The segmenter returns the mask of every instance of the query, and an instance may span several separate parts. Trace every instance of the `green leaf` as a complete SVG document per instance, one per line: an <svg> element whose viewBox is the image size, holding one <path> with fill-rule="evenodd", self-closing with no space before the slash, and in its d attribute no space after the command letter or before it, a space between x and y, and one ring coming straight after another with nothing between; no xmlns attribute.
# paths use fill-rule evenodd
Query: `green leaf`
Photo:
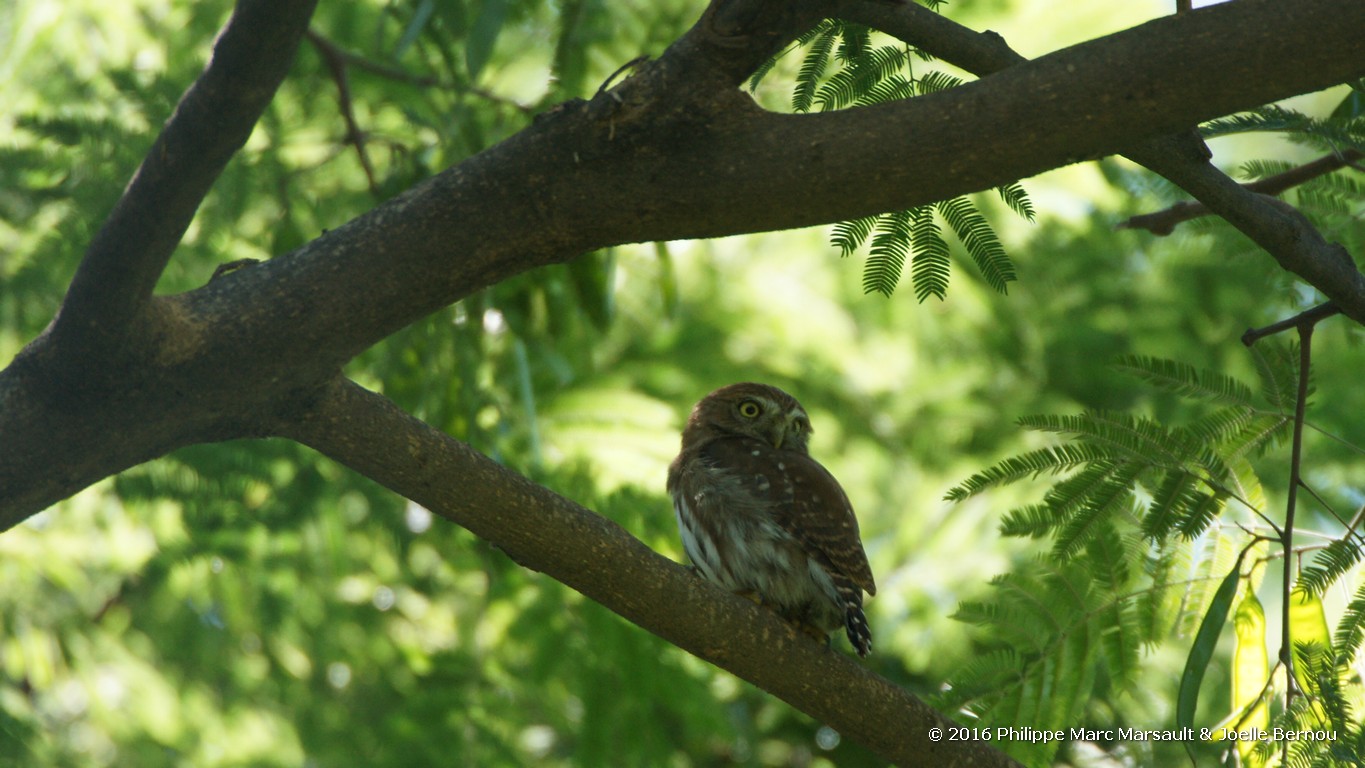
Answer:
<svg viewBox="0 0 1365 768"><path fill-rule="evenodd" d="M913 245L912 280L917 300L921 303L931 295L941 300L945 297L949 278L950 256L948 245L943 239L938 225L934 217L932 206L920 206L911 211L911 236Z"/></svg>
<svg viewBox="0 0 1365 768"><path fill-rule="evenodd" d="M1225 624L1239 584L1241 557L1222 582L1201 622L1182 674L1178 693L1176 722L1177 728L1193 727L1200 686L1205 672L1212 659L1222 629Z"/></svg>
<svg viewBox="0 0 1365 768"><path fill-rule="evenodd" d="M946 494L945 499L951 501L960 501L993 487L1012 483L1024 478L1036 477L1044 473L1055 473L1111 458L1107 452L1095 446L1081 443L1046 447L1008 458L987 469L972 476Z"/></svg>
<svg viewBox="0 0 1365 768"><path fill-rule="evenodd" d="M1333 111L1330 117L1336 119L1347 119L1365 116L1365 87L1361 87L1364 80L1354 84L1351 90Z"/></svg>
<svg viewBox="0 0 1365 768"><path fill-rule="evenodd" d="M1365 555L1365 550L1354 540L1348 537L1332 540L1324 549L1318 551L1312 564L1301 572L1296 589L1312 595L1320 596L1333 584L1353 570L1356 565Z"/></svg>
<svg viewBox="0 0 1365 768"><path fill-rule="evenodd" d="M1017 279L1012 261L1005 252L989 223L970 200L964 197L934 203L934 208L943 216L971 256L987 283L998 292L1007 294L1007 284Z"/></svg>
<svg viewBox="0 0 1365 768"><path fill-rule="evenodd" d="M1265 698L1260 695L1269 679L1270 674L1264 609L1254 592L1249 591L1239 605L1234 617L1236 645L1234 649L1231 696L1234 710L1243 710L1259 702L1250 716L1244 722L1246 726L1263 727L1269 723L1269 713Z"/></svg>
<svg viewBox="0 0 1365 768"><path fill-rule="evenodd" d="M1296 648L1313 645L1330 649L1331 641L1322 601L1319 597L1297 587L1291 594L1289 612L1289 627L1291 641ZM1309 670L1302 664L1295 664L1293 670L1295 679L1303 691L1315 691L1310 679Z"/></svg>
<svg viewBox="0 0 1365 768"><path fill-rule="evenodd" d="M921 94L926 94L944 91L961 85L964 80L937 70L926 74L917 80L918 89Z"/></svg>
<svg viewBox="0 0 1365 768"><path fill-rule="evenodd" d="M900 211L886 214L878 219L870 250L870 254L864 271L863 286L865 293L879 292L888 297L892 294L900 278L907 252L911 243L910 228L911 211Z"/></svg>
<svg viewBox="0 0 1365 768"><path fill-rule="evenodd" d="M1167 359L1137 355L1123 355L1115 361L1114 368L1135 376L1159 389L1183 396L1214 402L1251 407L1254 397L1251 389L1241 382L1220 372L1204 369L1197 369L1189 364Z"/></svg>
<svg viewBox="0 0 1365 768"><path fill-rule="evenodd" d="M1270 673L1264 610L1254 592L1249 591L1236 608L1234 616L1235 640L1231 679L1231 712L1225 719L1213 727L1215 741L1223 740L1218 736L1232 731L1250 729L1263 729L1269 726L1270 717L1266 694ZM1239 740L1236 745L1243 766L1256 767L1263 765L1256 752L1256 742L1252 740Z"/></svg>
<svg viewBox="0 0 1365 768"><path fill-rule="evenodd" d="M476 81L491 56L497 39L504 25L509 7L509 0L485 0L480 6L478 13L471 27L466 43L465 58L470 80Z"/></svg>
<svg viewBox="0 0 1365 768"><path fill-rule="evenodd" d="M1347 607L1334 635L1334 647L1338 653L1338 665L1347 666L1353 664L1356 653L1365 640L1365 585L1362 585L1356 592L1351 602Z"/></svg>
<svg viewBox="0 0 1365 768"><path fill-rule="evenodd" d="M1021 185L1017 181L996 188L997 192L1005 203L1017 214L1030 222L1035 222L1035 212L1030 199Z"/></svg>
<svg viewBox="0 0 1365 768"><path fill-rule="evenodd" d="M815 92L814 101L825 111L842 108L855 103L875 86L890 77L905 65L906 49L901 46L881 46L850 62L848 67L834 74Z"/></svg>
<svg viewBox="0 0 1365 768"><path fill-rule="evenodd" d="M831 244L839 248L841 257L847 257L863 244L870 234L879 217L875 215L840 222L835 225L831 237Z"/></svg>
<svg viewBox="0 0 1365 768"><path fill-rule="evenodd" d="M810 111L816 91L824 74L834 42L839 32L839 26L833 22L826 20L816 27L807 52L798 71L796 82L792 97L792 107L795 112L803 113Z"/></svg>
<svg viewBox="0 0 1365 768"><path fill-rule="evenodd" d="M1002 536L1041 538L1054 530L1065 518L1059 515L1053 507L1046 505L1030 505L1025 507L1013 509L1006 513L1000 522L999 530Z"/></svg>

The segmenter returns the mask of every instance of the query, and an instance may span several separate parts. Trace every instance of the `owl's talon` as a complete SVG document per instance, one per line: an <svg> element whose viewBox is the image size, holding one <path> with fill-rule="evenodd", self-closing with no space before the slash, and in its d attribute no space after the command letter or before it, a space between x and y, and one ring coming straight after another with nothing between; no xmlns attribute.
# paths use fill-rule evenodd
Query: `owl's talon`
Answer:
<svg viewBox="0 0 1365 768"><path fill-rule="evenodd" d="M815 640L827 648L831 647L830 639L830 635L822 629L807 622L801 621L796 623L797 628L804 634Z"/></svg>
<svg viewBox="0 0 1365 768"><path fill-rule="evenodd" d="M755 590L741 590L733 593L760 606L765 605L761 595Z"/></svg>

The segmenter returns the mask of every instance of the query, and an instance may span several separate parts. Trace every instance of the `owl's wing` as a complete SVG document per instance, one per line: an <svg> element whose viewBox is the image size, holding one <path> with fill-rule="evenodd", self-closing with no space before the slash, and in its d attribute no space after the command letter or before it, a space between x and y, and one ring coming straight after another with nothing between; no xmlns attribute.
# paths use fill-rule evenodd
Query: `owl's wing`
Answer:
<svg viewBox="0 0 1365 768"><path fill-rule="evenodd" d="M869 594L875 595L876 587L869 563L861 543L858 524L850 502L835 478L821 465L807 455L775 449L761 440L715 440L704 448L705 458L716 465L731 468L750 495L761 501L779 524L802 544L808 555L829 566Z"/></svg>

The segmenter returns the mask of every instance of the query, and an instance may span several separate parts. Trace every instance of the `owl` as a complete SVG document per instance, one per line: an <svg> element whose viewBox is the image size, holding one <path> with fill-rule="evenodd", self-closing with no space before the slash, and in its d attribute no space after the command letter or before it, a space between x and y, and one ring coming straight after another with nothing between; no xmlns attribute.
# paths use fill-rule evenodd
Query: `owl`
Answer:
<svg viewBox="0 0 1365 768"><path fill-rule="evenodd" d="M728 590L754 597L808 633L823 639L842 626L855 650L863 657L871 651L871 635L863 609L863 591L874 596L876 588L851 504L836 479L807 453L811 427L807 414L796 398L775 387L754 383L737 383L715 390L695 405L682 434L681 451L670 466L667 483L687 556L702 575Z"/></svg>

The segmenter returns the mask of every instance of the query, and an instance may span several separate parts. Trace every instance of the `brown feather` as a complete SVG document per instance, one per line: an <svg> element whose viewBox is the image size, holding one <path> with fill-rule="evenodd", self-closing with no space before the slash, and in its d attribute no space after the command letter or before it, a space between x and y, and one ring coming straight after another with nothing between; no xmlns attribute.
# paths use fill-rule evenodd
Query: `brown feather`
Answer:
<svg viewBox="0 0 1365 768"><path fill-rule="evenodd" d="M862 607L862 593L875 594L875 582L860 540L857 520L847 496L832 475L806 452L811 430L807 414L796 400L776 387L743 382L716 390L695 405L683 432L681 451L670 467L668 484L687 554L704 576L733 591L754 593L797 624L827 632L844 625L851 642L862 656L871 650L871 636Z"/></svg>

